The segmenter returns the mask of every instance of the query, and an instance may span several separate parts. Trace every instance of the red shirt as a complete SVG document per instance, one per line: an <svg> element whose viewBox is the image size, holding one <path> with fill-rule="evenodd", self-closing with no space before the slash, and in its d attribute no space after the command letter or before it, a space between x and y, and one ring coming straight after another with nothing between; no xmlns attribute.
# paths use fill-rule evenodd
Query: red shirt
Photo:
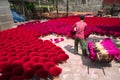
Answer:
<svg viewBox="0 0 120 80"><path fill-rule="evenodd" d="M75 37L77 38L84 39L85 37L84 38L84 33L85 27L88 25L83 21L78 21L80 22L76 22L75 27L76 25L76 32Z"/></svg>

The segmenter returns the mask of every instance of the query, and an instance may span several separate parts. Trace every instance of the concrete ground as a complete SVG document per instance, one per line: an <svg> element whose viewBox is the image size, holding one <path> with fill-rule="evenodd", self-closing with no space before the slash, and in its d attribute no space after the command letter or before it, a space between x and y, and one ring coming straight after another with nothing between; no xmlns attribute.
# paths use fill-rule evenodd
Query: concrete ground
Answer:
<svg viewBox="0 0 120 80"><path fill-rule="evenodd" d="M120 63L115 63L117 62L113 61L109 64L105 64L92 62L87 58L83 57L82 54L80 47L79 45L79 55L77 55L73 53L74 49L74 40L72 39L67 39L69 38L53 35L47 35L49 36L41 37L43 40L47 40L59 38L64 38L64 41L58 42L60 43L55 43L53 40L53 43L54 43L58 46L60 46L66 53L67 54L69 55L69 60L68 58L67 63L62 64L58 64L60 65L58 66L62 68L62 72L59 77L59 80L120 80ZM104 38L107 36L102 36L90 35L87 40L88 41L90 41L94 39L99 39ZM119 41L120 43L120 40L118 39L113 39L112 37L113 41L114 41L118 43Z"/></svg>

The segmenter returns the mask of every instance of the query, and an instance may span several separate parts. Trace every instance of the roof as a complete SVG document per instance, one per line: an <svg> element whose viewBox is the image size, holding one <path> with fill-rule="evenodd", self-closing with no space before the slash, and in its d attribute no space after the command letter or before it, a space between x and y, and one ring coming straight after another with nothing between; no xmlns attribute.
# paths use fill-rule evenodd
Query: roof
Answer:
<svg viewBox="0 0 120 80"><path fill-rule="evenodd" d="M40 4L53 4L51 2L45 1L41 1ZM11 2L17 3L23 1L21 0L8 0ZM36 0L22 0L25 1L38 3L38 1Z"/></svg>
<svg viewBox="0 0 120 80"><path fill-rule="evenodd" d="M106 4L120 4L120 0L103 0L103 3Z"/></svg>
<svg viewBox="0 0 120 80"><path fill-rule="evenodd" d="M36 0L24 0L22 1L34 2L36 2ZM18 2L21 1L23 0L9 0L7 0L13 2L14 1Z"/></svg>

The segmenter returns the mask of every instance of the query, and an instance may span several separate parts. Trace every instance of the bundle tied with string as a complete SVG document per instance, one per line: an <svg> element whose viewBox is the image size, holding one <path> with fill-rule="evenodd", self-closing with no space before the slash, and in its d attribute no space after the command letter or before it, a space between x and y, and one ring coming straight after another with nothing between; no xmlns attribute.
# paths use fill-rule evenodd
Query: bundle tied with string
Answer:
<svg viewBox="0 0 120 80"><path fill-rule="evenodd" d="M74 38L74 37L76 33L76 27L74 30L73 28L70 32L71 36Z"/></svg>
<svg viewBox="0 0 120 80"><path fill-rule="evenodd" d="M59 80L58 77L62 71L62 69L56 66L52 67L49 69L50 74L53 76L53 80Z"/></svg>

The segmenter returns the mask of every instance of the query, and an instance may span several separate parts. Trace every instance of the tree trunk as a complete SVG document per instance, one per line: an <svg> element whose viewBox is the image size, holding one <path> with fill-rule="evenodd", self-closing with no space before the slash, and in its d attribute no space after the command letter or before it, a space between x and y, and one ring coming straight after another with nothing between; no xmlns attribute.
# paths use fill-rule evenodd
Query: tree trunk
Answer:
<svg viewBox="0 0 120 80"><path fill-rule="evenodd" d="M69 6L69 1L67 0L67 7L66 11L67 9L66 13L67 11L66 15L68 16Z"/></svg>
<svg viewBox="0 0 120 80"><path fill-rule="evenodd" d="M58 12L58 0L56 0L56 7L57 17L59 17Z"/></svg>

